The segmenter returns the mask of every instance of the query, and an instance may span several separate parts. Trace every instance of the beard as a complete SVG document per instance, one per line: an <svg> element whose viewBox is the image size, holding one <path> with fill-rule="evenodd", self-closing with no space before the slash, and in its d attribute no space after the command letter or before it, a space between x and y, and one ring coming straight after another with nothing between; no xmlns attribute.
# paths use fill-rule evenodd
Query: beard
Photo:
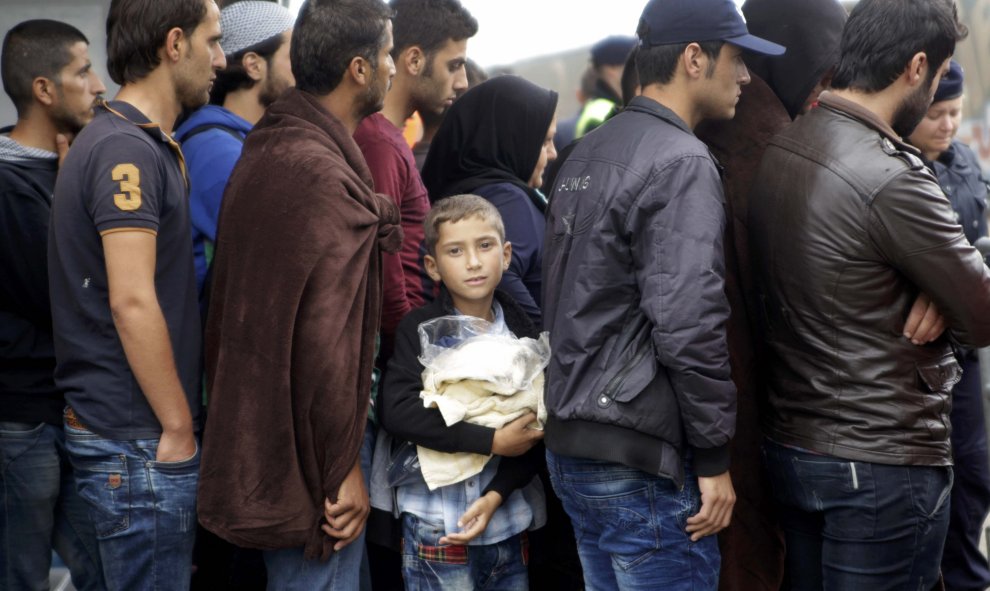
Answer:
<svg viewBox="0 0 990 591"><path fill-rule="evenodd" d="M924 84L919 87L901 102L894 114L891 127L901 138L907 138L915 129L927 112L932 102L931 89L931 84Z"/></svg>
<svg viewBox="0 0 990 591"><path fill-rule="evenodd" d="M266 109L278 99L291 85L285 79L275 76L269 69L269 74L263 82L258 97L259 103Z"/></svg>
<svg viewBox="0 0 990 591"><path fill-rule="evenodd" d="M57 108L52 111L51 116L56 129L60 133L65 133L73 135L77 135L92 118L94 112L92 108L88 111L84 113L79 113L73 112L65 108L60 104Z"/></svg>
<svg viewBox="0 0 990 591"><path fill-rule="evenodd" d="M209 102L211 84L195 83L191 81L186 81L176 86L176 96L183 110L190 111L195 110L205 105Z"/></svg>
<svg viewBox="0 0 990 591"><path fill-rule="evenodd" d="M385 96L391 85L390 79L380 87L376 84L378 76L378 69L376 66L371 73L372 83L361 97L361 101L359 105L359 119L363 119L383 109Z"/></svg>

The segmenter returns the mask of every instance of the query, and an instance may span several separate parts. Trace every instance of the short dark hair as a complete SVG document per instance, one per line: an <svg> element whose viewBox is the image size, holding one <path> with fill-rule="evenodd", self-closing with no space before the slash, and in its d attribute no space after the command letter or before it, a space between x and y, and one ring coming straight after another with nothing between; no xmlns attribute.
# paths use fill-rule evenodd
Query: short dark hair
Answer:
<svg viewBox="0 0 990 591"><path fill-rule="evenodd" d="M653 83L666 84L673 79L678 61L690 43L679 43L648 47L644 45L636 49L635 64L640 86L645 87ZM706 75L710 76L714 73L715 63L725 42L720 40L713 41L697 42L703 53L709 57L710 61Z"/></svg>
<svg viewBox="0 0 990 591"><path fill-rule="evenodd" d="M243 58L248 53L254 53L266 61L270 72L273 55L281 48L285 40L284 35L280 33L261 42L241 50L227 58L227 65L224 70L218 71L210 95L210 103L216 105L222 105L228 93L252 88L261 81L250 78L243 65Z"/></svg>
<svg viewBox="0 0 990 591"><path fill-rule="evenodd" d="M505 243L505 232L503 220L497 208L488 200L473 194L462 194L444 198L433 204L424 222L424 244L428 253L435 258L441 225L445 223L454 223L470 217L477 217L486 222L490 223L503 244Z"/></svg>
<svg viewBox="0 0 990 591"><path fill-rule="evenodd" d="M5 36L0 54L0 75L4 89L16 108L18 116L24 116L33 103L33 81L40 76L53 80L56 84L60 83L60 71L72 61L70 47L79 42L89 43L84 34L75 27L59 21L40 19L25 21L14 26Z"/></svg>
<svg viewBox="0 0 990 591"><path fill-rule="evenodd" d="M462 6L459 0L392 0L389 5L394 12L393 23L393 36L394 42L392 54L396 58L403 50L416 45L425 53L428 64L434 55L450 40L458 41L472 37L478 32L478 23L468 10Z"/></svg>
<svg viewBox="0 0 990 591"><path fill-rule="evenodd" d="M917 53L925 52L929 63L929 78L953 53L957 42L965 38L968 32L965 26L959 23L954 0L861 0L851 12L842 34L839 63L831 82L832 89L853 89L864 92L878 92L890 86L904 71L912 57Z"/></svg>
<svg viewBox="0 0 990 591"><path fill-rule="evenodd" d="M307 0L302 6L294 27L290 52L291 65L297 88L318 95L325 95L337 88L352 60L359 56L377 66L377 56L385 42L386 25L392 14L388 6L380 0Z"/></svg>
<svg viewBox="0 0 990 591"><path fill-rule="evenodd" d="M107 61L108 73L113 81L121 85L138 81L144 78L160 65L159 50L165 45L169 30L180 28L186 36L190 36L207 14L207 3L215 0L112 0L107 21Z"/></svg>

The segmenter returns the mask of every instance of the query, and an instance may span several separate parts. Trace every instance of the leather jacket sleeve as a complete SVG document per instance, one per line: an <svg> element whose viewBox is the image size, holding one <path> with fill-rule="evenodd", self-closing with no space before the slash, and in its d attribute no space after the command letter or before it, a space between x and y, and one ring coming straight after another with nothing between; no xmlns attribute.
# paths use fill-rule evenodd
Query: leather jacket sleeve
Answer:
<svg viewBox="0 0 990 591"><path fill-rule="evenodd" d="M969 244L955 218L948 200L928 173L918 170L911 170L894 178L873 200L869 228L870 238L885 258L921 291L930 296L947 322L954 340L963 346L978 347L990 345L990 273L978 251Z"/></svg>
<svg viewBox="0 0 990 591"><path fill-rule="evenodd" d="M735 388L730 376L726 331L729 309L724 289L725 268L723 250L725 211L721 182L712 161L702 156L692 155L675 160L658 172L630 209L626 222L631 238L634 269L642 296L640 306L653 324L653 343L658 360L666 369L678 402L688 443L695 451L695 466L700 476L714 476L728 469L728 445L735 428Z"/></svg>

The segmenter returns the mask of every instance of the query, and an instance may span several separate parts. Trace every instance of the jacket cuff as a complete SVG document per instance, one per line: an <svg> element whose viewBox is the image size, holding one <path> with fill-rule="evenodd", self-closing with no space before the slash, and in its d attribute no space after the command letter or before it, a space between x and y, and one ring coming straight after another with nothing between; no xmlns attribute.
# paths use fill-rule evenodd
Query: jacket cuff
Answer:
<svg viewBox="0 0 990 591"><path fill-rule="evenodd" d="M722 446L711 448L693 448L694 458L693 463L696 475L702 477L710 477L719 475L725 472L729 469L730 461L730 454L729 443Z"/></svg>
<svg viewBox="0 0 990 591"><path fill-rule="evenodd" d="M459 451L473 453L487 456L492 454L492 447L495 433L495 429L466 422L461 422L459 432L460 436L457 448Z"/></svg>

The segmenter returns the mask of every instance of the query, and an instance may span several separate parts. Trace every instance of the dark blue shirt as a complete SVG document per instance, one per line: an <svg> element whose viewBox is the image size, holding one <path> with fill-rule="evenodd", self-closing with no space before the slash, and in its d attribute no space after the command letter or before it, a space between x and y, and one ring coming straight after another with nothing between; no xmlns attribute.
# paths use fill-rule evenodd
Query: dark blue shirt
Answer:
<svg viewBox="0 0 990 591"><path fill-rule="evenodd" d="M49 274L57 366L55 380L83 424L105 438L124 440L159 438L162 429L131 371L111 315L102 235L113 231L136 230L154 233L157 239L155 281L157 297L168 328L177 370L196 422L198 407L197 399L201 360L201 337L191 245L187 179L179 145L131 105L117 101L97 109L95 119L79 134L64 162L56 182L49 239Z"/></svg>

